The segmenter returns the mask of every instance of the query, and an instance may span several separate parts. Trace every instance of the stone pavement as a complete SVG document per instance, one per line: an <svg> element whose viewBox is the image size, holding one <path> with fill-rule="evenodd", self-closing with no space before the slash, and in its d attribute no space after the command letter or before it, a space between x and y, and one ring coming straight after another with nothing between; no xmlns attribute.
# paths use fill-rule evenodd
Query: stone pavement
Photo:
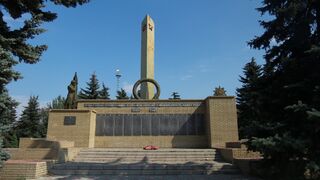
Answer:
<svg viewBox="0 0 320 180"><path fill-rule="evenodd" d="M35 180L216 180L261 180L253 177L249 177L241 175L218 174L215 175L162 175L164 176L158 175L141 175L123 176L119 175L97 176L52 176L42 177Z"/></svg>

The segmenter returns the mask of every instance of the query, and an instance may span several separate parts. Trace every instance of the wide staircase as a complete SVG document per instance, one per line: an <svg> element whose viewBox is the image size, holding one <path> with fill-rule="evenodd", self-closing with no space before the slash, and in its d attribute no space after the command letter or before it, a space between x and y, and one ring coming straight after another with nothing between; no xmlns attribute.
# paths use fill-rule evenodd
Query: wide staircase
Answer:
<svg viewBox="0 0 320 180"><path fill-rule="evenodd" d="M166 175L164 174L175 175L192 174L196 175L201 174L239 174L238 169L231 164L223 162L220 156L215 149L166 149L152 150L130 149L98 149L85 149L81 150L73 162L69 162L60 164L56 164L51 168L50 173L56 175Z"/></svg>

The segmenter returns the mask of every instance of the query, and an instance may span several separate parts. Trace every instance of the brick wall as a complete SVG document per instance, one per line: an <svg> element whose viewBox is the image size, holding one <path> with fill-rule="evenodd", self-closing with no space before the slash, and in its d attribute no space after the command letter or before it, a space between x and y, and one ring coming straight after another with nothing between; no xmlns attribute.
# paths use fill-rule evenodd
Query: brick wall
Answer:
<svg viewBox="0 0 320 180"><path fill-rule="evenodd" d="M215 96L216 97L208 97L206 100L206 112L207 130L208 134L209 146L213 148L218 145L222 145L224 146L226 142L237 141L239 140L238 133L237 117L236 108L235 98L233 97L223 96L219 97Z"/></svg>
<svg viewBox="0 0 320 180"><path fill-rule="evenodd" d="M47 174L47 168L48 170L47 162L36 162L20 161L10 160L6 162L5 163L3 167L4 168L0 168L0 179L6 180L15 179L13 180L20 179L34 179Z"/></svg>
<svg viewBox="0 0 320 180"><path fill-rule="evenodd" d="M96 115L95 111L87 110L51 110L49 113L48 129L47 134L47 138L49 139L61 141L62 140L73 141L75 147L94 147L95 123ZM73 116L77 119L74 125L65 125L64 120L65 116Z"/></svg>

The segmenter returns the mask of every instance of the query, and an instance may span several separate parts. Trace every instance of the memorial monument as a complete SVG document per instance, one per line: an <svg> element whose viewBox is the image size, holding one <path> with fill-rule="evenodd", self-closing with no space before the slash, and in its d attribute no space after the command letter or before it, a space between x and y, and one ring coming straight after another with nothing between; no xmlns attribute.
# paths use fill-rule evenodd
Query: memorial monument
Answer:
<svg viewBox="0 0 320 180"><path fill-rule="evenodd" d="M140 78L134 86L133 93L136 99L128 100L104 100L94 99L88 100L78 99L75 105L76 109L70 109L68 104L64 110L51 110L49 115L47 139L72 141L76 147L97 148L124 148L131 147L140 148L147 145L152 145L169 148L212 148L216 145L223 145L227 142L234 141L238 141L238 133L236 107L235 98L231 96L210 96L205 99L179 100L167 99L158 99L160 94L160 86L154 79L154 39L155 25L151 17L147 15L142 22L141 31L141 74ZM140 92L138 94L138 86L141 85Z"/></svg>

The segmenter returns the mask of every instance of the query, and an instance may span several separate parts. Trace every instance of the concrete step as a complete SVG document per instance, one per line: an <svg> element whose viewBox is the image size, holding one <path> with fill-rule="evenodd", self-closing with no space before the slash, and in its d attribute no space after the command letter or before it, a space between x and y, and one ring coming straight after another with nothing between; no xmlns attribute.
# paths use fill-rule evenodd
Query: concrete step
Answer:
<svg viewBox="0 0 320 180"><path fill-rule="evenodd" d="M58 175L164 175L168 174L172 175L189 174L237 174L240 172L231 164L221 162L221 156L213 149L161 149L153 151L148 151L140 149L82 149L73 162L70 162L62 164L56 164L51 168L50 173Z"/></svg>
<svg viewBox="0 0 320 180"><path fill-rule="evenodd" d="M116 165L100 163L67 163L63 164L58 164L53 167L50 171L50 173L58 175L143 175L152 174L156 175L171 174L238 174L239 172L235 167L230 164L226 163L215 163L197 164L193 163L187 164L116 164Z"/></svg>

